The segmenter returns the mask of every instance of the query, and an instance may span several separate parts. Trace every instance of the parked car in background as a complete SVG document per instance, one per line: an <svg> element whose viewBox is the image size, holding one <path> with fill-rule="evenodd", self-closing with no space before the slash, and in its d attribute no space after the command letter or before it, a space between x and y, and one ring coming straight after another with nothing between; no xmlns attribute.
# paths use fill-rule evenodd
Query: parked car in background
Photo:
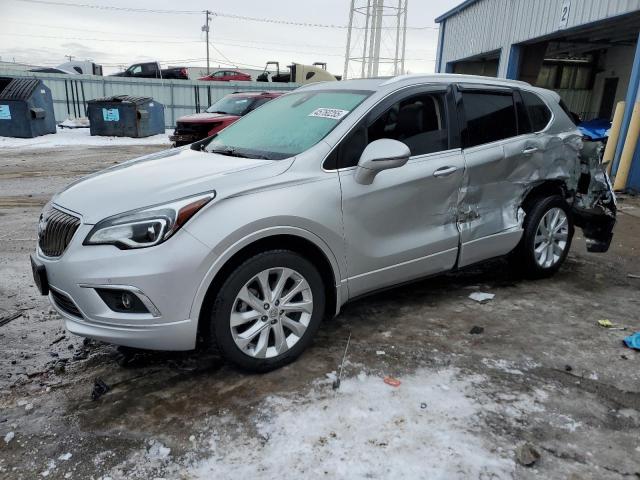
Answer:
<svg viewBox="0 0 640 480"><path fill-rule="evenodd" d="M86 61L72 61L66 62L55 67L43 67L31 69L30 72L47 73L76 74L94 75L103 76L102 66L94 63L94 62L88 60Z"/></svg>
<svg viewBox="0 0 640 480"><path fill-rule="evenodd" d="M281 95L281 92L243 92L230 94L215 103L203 113L198 113L177 118L174 134L170 136L170 140L174 142L174 146L180 146L192 143L217 133L243 116L269 101Z"/></svg>
<svg viewBox="0 0 640 480"><path fill-rule="evenodd" d="M237 81L250 81L252 80L251 76L247 74L237 70L221 70L199 78L202 81L222 81L226 82Z"/></svg>
<svg viewBox="0 0 640 480"><path fill-rule="evenodd" d="M271 370L295 360L310 344L323 318L335 316L346 301L383 289L428 276L444 273L504 255L514 268L533 278L551 277L561 266L569 253L575 226L581 228L589 252L605 252L609 247L616 218L615 195L597 154L584 148L581 134L566 112L557 93L520 82L462 75L401 76L307 85L270 102L212 137L182 150L167 150L113 167L71 184L46 206L40 220L37 251L31 258L36 284L46 294L72 333L125 346L152 349L181 350L194 349L198 338L238 366L255 371Z"/></svg>
<svg viewBox="0 0 640 480"><path fill-rule="evenodd" d="M143 78L153 78L176 79L188 80L188 71L186 67L173 67L162 69L158 62L147 62L145 63L139 63L129 66L125 71L110 75L113 76Z"/></svg>

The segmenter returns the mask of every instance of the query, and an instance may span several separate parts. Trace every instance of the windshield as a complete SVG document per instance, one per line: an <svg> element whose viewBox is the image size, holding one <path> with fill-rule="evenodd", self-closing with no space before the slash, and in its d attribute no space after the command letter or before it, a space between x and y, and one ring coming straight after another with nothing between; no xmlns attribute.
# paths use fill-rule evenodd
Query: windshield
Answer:
<svg viewBox="0 0 640 480"><path fill-rule="evenodd" d="M238 116L244 115L250 106L256 99L252 97L226 96L213 104L205 111L209 113L221 113Z"/></svg>
<svg viewBox="0 0 640 480"><path fill-rule="evenodd" d="M207 147L207 151L235 156L271 159L282 159L296 155L310 148L319 142L371 93L366 91L328 90L292 93L271 101L220 132Z"/></svg>

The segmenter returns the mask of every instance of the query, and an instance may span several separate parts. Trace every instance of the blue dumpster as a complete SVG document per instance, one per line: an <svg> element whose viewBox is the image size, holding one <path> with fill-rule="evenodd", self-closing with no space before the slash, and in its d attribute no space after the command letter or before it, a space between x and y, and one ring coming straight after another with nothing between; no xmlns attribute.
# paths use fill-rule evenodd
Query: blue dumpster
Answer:
<svg viewBox="0 0 640 480"><path fill-rule="evenodd" d="M105 136L118 136L139 138L164 133L165 129L164 116L164 105L148 97L137 97L125 95L118 95L109 97L94 99L88 101L87 115L90 122L90 135Z"/></svg>
<svg viewBox="0 0 640 480"><path fill-rule="evenodd" d="M50 89L44 85L41 80L32 78L22 78L0 77L0 136L24 138L31 138L56 132L56 124L53 107L53 101Z"/></svg>

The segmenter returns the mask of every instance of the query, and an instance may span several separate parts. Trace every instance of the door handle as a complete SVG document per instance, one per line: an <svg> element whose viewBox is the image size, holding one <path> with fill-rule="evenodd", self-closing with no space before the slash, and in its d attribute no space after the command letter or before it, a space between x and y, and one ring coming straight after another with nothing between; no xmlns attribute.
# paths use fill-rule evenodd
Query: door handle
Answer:
<svg viewBox="0 0 640 480"><path fill-rule="evenodd" d="M538 151L538 148L536 147L526 147L522 152L523 154L528 155L532 154Z"/></svg>
<svg viewBox="0 0 640 480"><path fill-rule="evenodd" d="M442 167L437 169L433 174L434 177L442 177L450 175L457 171L457 167L451 166L445 166L447 167Z"/></svg>

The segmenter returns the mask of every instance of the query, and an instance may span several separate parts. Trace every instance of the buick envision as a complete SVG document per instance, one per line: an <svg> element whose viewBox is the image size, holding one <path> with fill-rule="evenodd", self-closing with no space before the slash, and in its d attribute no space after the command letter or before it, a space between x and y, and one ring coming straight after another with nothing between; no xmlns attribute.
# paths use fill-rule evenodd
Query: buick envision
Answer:
<svg viewBox="0 0 640 480"><path fill-rule="evenodd" d="M557 94L520 82L459 75L432 75L343 81L305 86L265 104L211 138L183 147L150 155L104 170L74 183L54 197L41 215L38 247L31 259L36 282L74 334L132 347L171 350L192 350L199 339L241 367L262 372L292 362L310 343L323 317L336 315L346 301L383 288L464 267L494 257L507 255L511 263L533 278L556 273L567 256L576 225L582 228L590 251L607 251L615 221L615 198L594 146L585 144Z"/></svg>

